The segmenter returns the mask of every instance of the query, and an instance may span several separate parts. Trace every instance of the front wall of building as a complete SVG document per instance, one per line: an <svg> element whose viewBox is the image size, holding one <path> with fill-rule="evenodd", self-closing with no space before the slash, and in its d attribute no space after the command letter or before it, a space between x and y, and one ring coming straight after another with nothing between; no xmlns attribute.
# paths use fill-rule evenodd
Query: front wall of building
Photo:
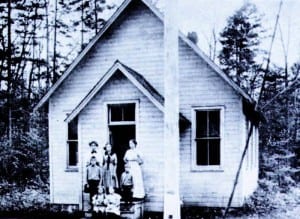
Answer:
<svg viewBox="0 0 300 219"><path fill-rule="evenodd" d="M50 179L50 202L57 204L78 204L80 200L81 182L80 177L80 173L77 171L67 171L67 125L64 121L66 114L71 112L70 109L63 110L62 107L57 104L56 99L50 99L49 106L49 159L50 173L49 171Z"/></svg>
<svg viewBox="0 0 300 219"><path fill-rule="evenodd" d="M136 108L137 112L136 125L136 139L138 143L137 149L140 151L143 157L144 164L142 165L142 169L147 202L146 209L163 210L161 209L163 185L163 172L160 170L163 165L163 113L123 75L118 74L113 76L88 105L80 114L79 118L81 138L80 144L82 153L86 153L89 149L87 144L92 140L97 140L101 148L108 140L108 126L106 104L111 102L118 103L137 101Z"/></svg>
<svg viewBox="0 0 300 219"><path fill-rule="evenodd" d="M66 114L71 112L74 108L117 59L143 75L159 92L163 95L163 26L161 22L149 9L137 2L134 7L130 8L116 22L99 41L50 99L49 112L50 166L51 203L81 203L82 177L81 167L77 172L66 172L66 131L67 125L64 121ZM180 149L181 153L181 195L184 204L192 204L208 206L225 206L233 185L233 181L241 154L241 149L244 144L242 134L244 116L242 112L241 98L222 78L185 44L180 40L179 56L180 84L180 112L192 122L192 107L208 107L221 106L224 110L224 129L222 143L222 167L217 171L193 171L191 162L193 140L190 126L181 133ZM79 116L80 126L80 147L79 154L83 153L91 139L97 140L101 144L107 142L107 135L105 131L103 113L103 102L121 99L140 99L140 106L139 127L137 133L137 139L145 157L144 171L145 175L146 192L151 203L147 204L149 210L162 209L162 181L157 179L156 175L161 176L162 158L162 127L157 125L162 121L162 114L147 98L137 91L129 92L130 89L134 89L127 80L117 80L106 85L103 95L98 95L94 101L97 105L89 105ZM242 183L242 178L235 194L234 205L239 205L244 196L241 187ZM120 93L118 89L124 89ZM121 87L116 87L114 83Z"/></svg>
<svg viewBox="0 0 300 219"><path fill-rule="evenodd" d="M72 73L56 91L50 99L49 104L49 130L50 168L50 194L52 203L81 203L81 193L82 185L80 167L78 172L66 172L67 140L67 125L64 121L68 113L72 111L92 88L99 79L104 75L117 59L141 73L157 89L162 91L162 87L163 53L163 41L162 37L163 29L162 24L155 16L155 15L144 7L139 4L133 7L138 10L129 10L117 20L112 29L110 29L79 64Z"/></svg>

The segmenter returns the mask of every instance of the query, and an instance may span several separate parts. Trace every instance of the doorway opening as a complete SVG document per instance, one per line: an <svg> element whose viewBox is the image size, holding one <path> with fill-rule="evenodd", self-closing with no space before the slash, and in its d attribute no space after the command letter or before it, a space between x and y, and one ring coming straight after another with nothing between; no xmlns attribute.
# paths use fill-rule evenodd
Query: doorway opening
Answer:
<svg viewBox="0 0 300 219"><path fill-rule="evenodd" d="M111 126L109 127L110 135L110 141L113 146L113 152L115 152L117 156L118 161L117 168L117 175L119 181L121 176L121 175L124 170L124 160L123 160L125 153L129 148L129 140L131 139L135 139L135 125L119 125L115 126Z"/></svg>
<svg viewBox="0 0 300 219"><path fill-rule="evenodd" d="M136 117L136 103L125 103L117 104L108 104L108 120L109 136L109 140L113 147L113 152L116 153L118 161L117 168L117 176L119 181L121 175L124 170L124 160L123 160L125 153L129 148L129 139L136 139L136 123L135 125Z"/></svg>

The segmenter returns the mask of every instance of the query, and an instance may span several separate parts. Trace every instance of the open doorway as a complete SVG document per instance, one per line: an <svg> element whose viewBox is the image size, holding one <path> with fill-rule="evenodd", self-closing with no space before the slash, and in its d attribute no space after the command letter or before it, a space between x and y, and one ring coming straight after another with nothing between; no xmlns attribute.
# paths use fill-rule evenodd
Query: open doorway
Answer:
<svg viewBox="0 0 300 219"><path fill-rule="evenodd" d="M119 181L121 175L124 170L124 160L123 160L125 153L129 148L129 140L135 138L135 125L117 125L115 126L111 126L109 127L110 135L110 141L113 146L113 152L115 152L117 156L118 161L117 168L117 175Z"/></svg>
<svg viewBox="0 0 300 219"><path fill-rule="evenodd" d="M125 153L129 148L129 140L137 138L136 137L136 103L116 103L107 105L108 109L108 118L109 140L113 147L113 152L115 152L117 156L118 161L117 168L117 176L119 181L121 175L124 170L124 162L123 160Z"/></svg>

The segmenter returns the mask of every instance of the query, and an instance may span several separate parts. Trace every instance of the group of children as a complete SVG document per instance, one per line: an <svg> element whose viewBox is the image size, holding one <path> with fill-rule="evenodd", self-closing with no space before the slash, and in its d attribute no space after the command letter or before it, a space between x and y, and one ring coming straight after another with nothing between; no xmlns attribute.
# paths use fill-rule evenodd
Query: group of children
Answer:
<svg viewBox="0 0 300 219"><path fill-rule="evenodd" d="M92 210L94 214L94 218L103 218L107 215L107 218L118 218L120 215L120 204L121 196L117 193L116 193L114 187L110 186L107 193L105 187L98 184L96 193L90 185L89 189L91 201ZM129 165L125 165L125 171L121 174L120 187L123 201L128 204L132 202L133 179L131 174ZM92 159L92 165L96 159Z"/></svg>
<svg viewBox="0 0 300 219"><path fill-rule="evenodd" d="M120 202L121 196L114 191L113 187L110 187L109 190L108 194L105 193L105 189L104 188L100 186L98 190L98 193L93 196L92 198L93 214L93 218L107 218L109 219L120 218Z"/></svg>
<svg viewBox="0 0 300 219"><path fill-rule="evenodd" d="M142 181L142 176L140 172L140 180L136 180L138 177L134 177L131 168L132 167L135 173L137 172L134 167L135 160L129 152L124 158L125 164L124 169L125 169L120 178L120 183L118 180L116 175L117 159L116 155L111 152L112 147L109 143L105 147L105 153L101 161L97 156L97 152L93 148L98 146L96 142L91 142L90 145L92 149L91 154L90 160L87 166L86 172L87 178L88 191L90 195L91 210L96 218L120 218L120 202L121 198L126 202L124 203L131 203L133 198L143 198L144 194L143 189L143 185L138 181ZM140 192L142 189L142 195L141 192L134 193L135 190ZM119 188L116 193L115 188ZM134 196L134 194L136 195L141 194L138 196ZM142 160L139 158L139 162ZM99 159L101 163L99 165ZM138 184L136 187L136 182ZM138 188L142 186L139 190Z"/></svg>

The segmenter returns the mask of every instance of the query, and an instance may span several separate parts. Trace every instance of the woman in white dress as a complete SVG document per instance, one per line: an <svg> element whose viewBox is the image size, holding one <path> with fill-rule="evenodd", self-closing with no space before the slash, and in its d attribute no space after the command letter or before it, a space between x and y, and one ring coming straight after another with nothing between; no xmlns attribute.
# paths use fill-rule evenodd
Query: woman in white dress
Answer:
<svg viewBox="0 0 300 219"><path fill-rule="evenodd" d="M139 199L143 199L145 195L144 188L142 173L140 165L142 165L143 161L140 154L136 148L137 142L133 139L132 138L129 142L129 147L131 148L127 150L124 156L124 162L128 164L130 166L130 170L133 180L133 198Z"/></svg>

